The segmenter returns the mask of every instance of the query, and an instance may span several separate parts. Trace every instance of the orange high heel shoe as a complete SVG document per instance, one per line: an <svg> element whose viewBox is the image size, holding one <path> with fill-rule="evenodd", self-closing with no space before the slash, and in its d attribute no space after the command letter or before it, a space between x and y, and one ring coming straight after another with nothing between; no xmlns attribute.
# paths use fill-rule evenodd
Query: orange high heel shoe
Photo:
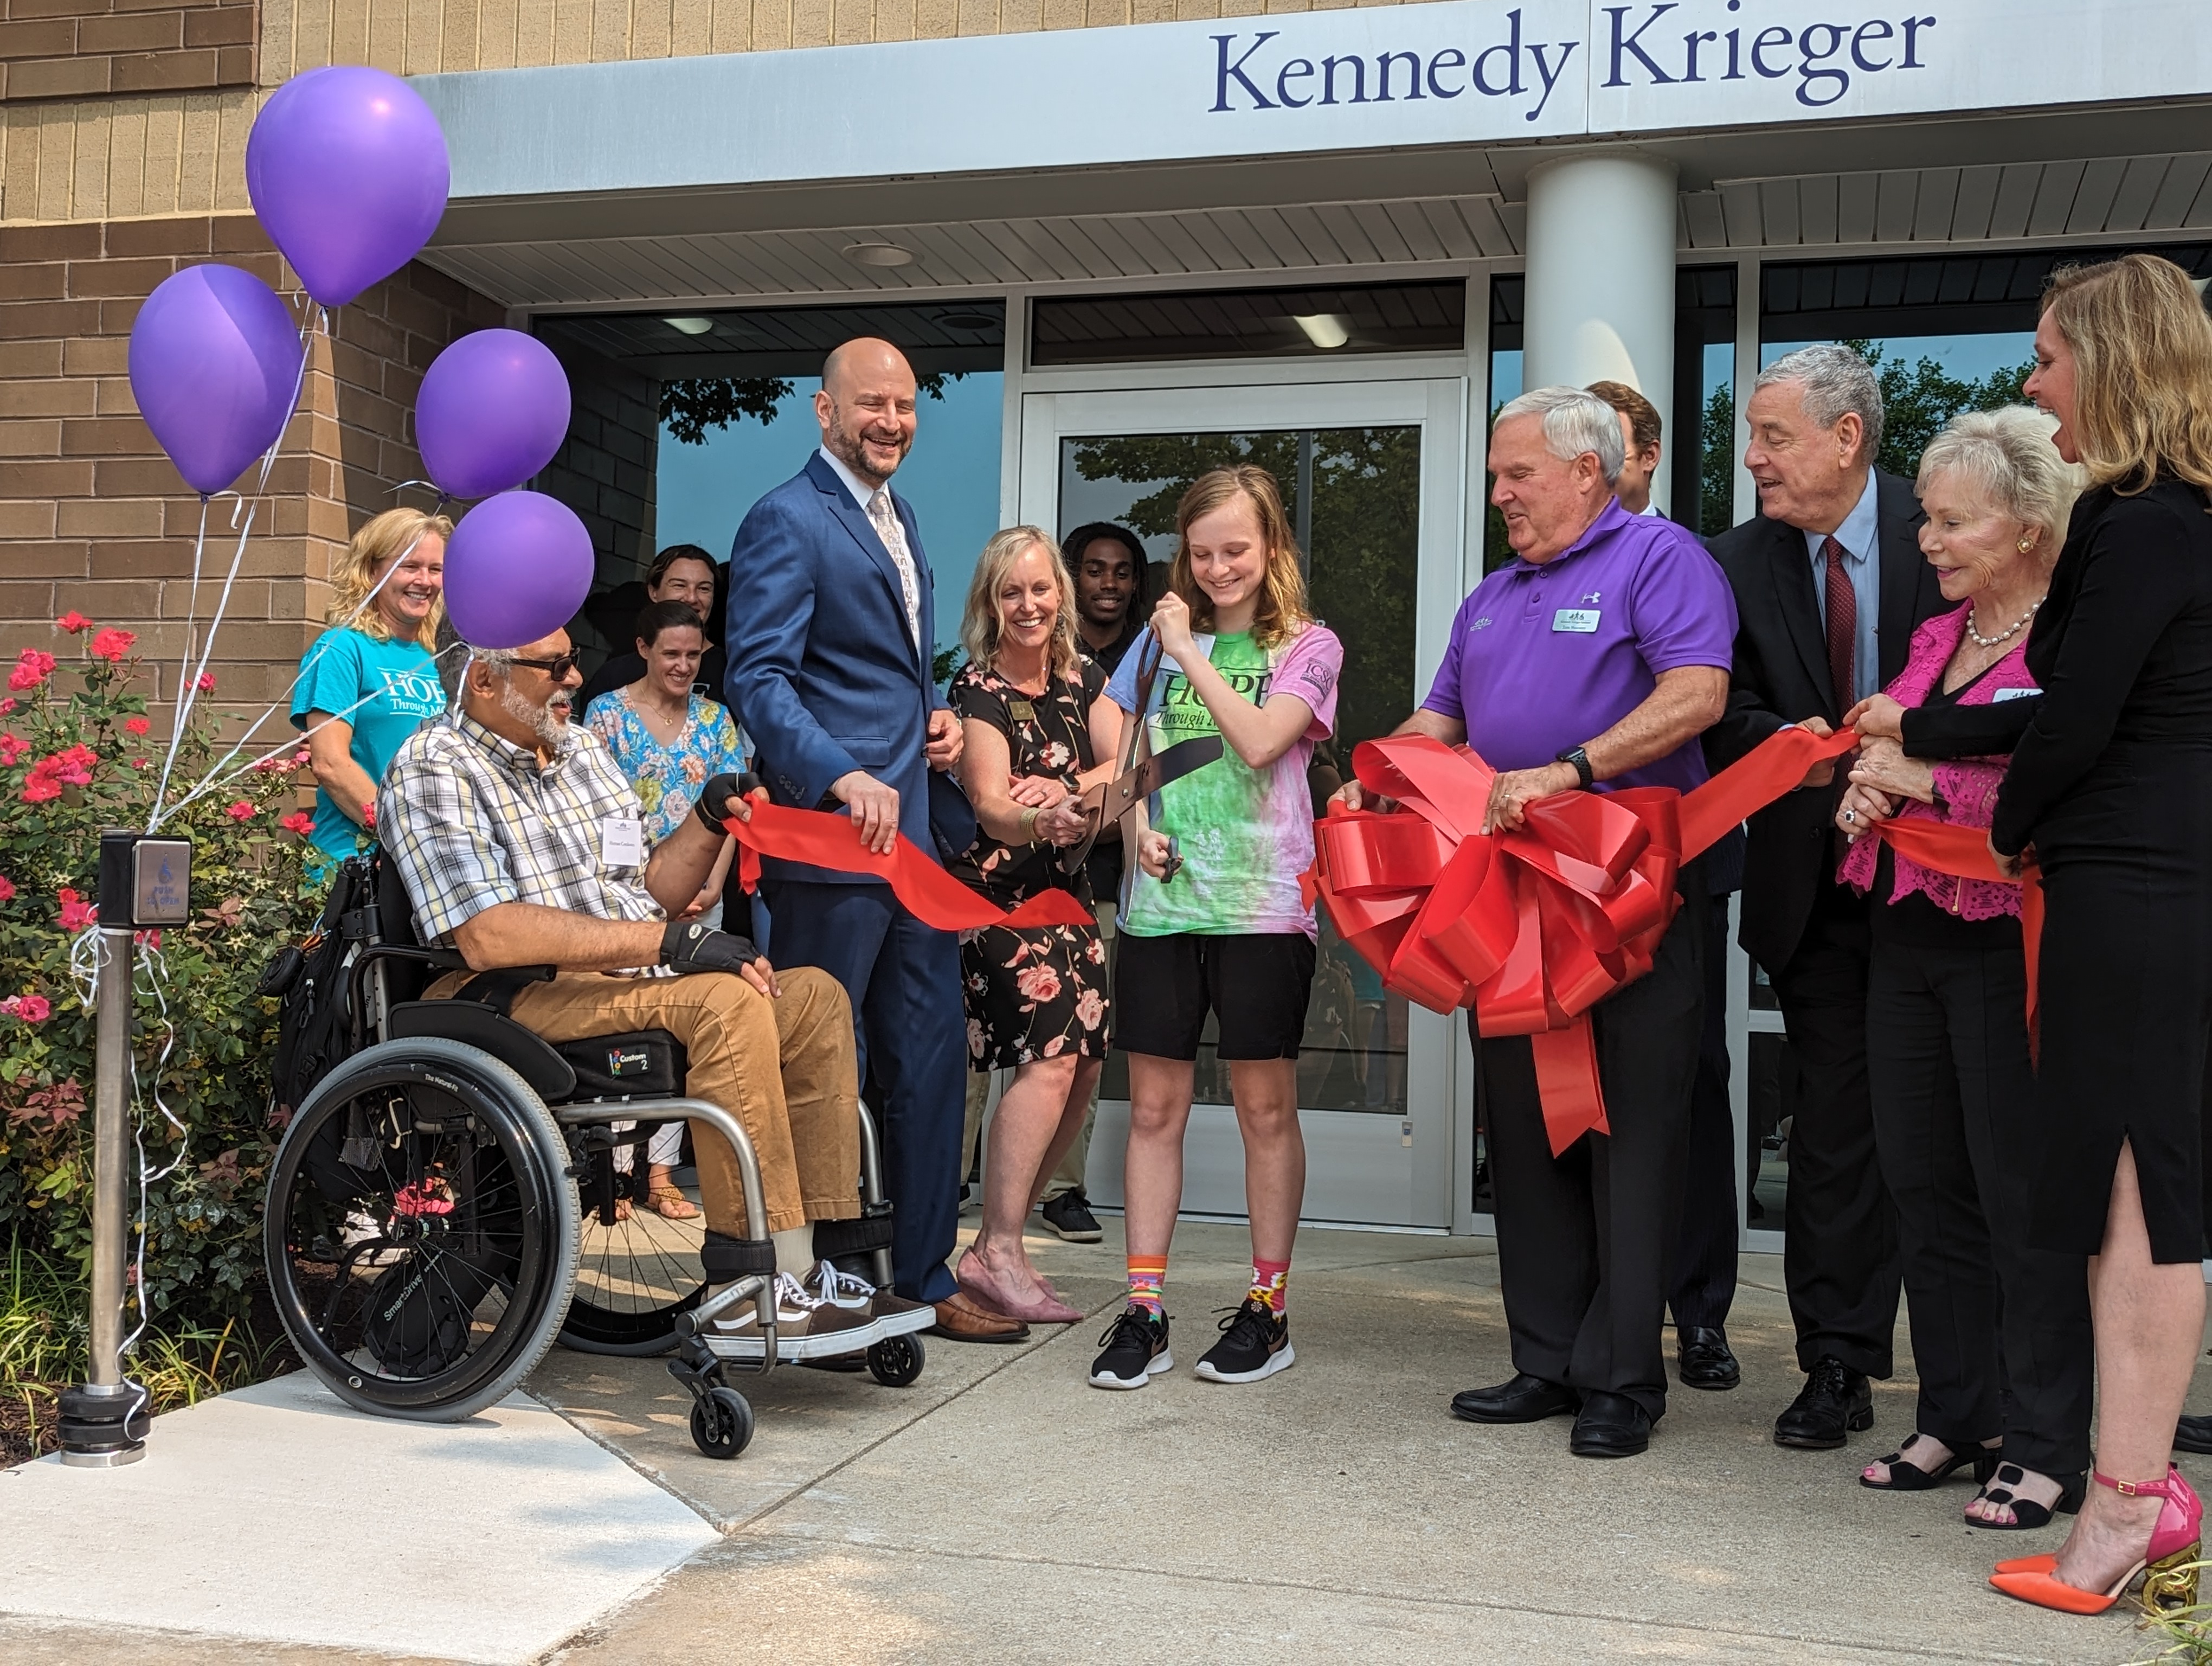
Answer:
<svg viewBox="0 0 2212 1666"><path fill-rule="evenodd" d="M2005 1594L2041 1607L2084 1615L2100 1614L2111 1608L2140 1576L2145 1581L2142 1602L2148 1609L2191 1607L2196 1602L2203 1512L2203 1503L2177 1468L2170 1465L2167 1474L2158 1481L2121 1482L2094 1471L2094 1481L2127 1496L2156 1495L2164 1500L2142 1559L2132 1565L2107 1592L2085 1590L2060 1582L2055 1576L2055 1555L2018 1559L1998 1565L1989 1583Z"/></svg>

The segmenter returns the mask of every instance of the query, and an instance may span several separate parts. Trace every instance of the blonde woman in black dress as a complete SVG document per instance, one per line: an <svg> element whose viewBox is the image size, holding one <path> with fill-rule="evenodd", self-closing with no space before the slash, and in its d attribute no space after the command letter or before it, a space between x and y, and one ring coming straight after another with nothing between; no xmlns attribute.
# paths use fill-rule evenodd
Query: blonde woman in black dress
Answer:
<svg viewBox="0 0 2212 1666"><path fill-rule="evenodd" d="M1103 671L1077 652L1073 587L1054 540L1037 527L1018 526L995 533L977 561L962 628L969 660L950 686L949 702L963 721L962 784L975 808L982 836L950 870L1000 908L1012 909L1048 888L1066 891L1088 912L1092 903L1085 865L1062 862L1059 848L1080 842L1086 824L1073 794L1111 769L1120 734L1120 709L1103 698ZM963 935L962 965L971 1071L1015 1070L999 1103L986 1148L982 1229L954 1269L959 1286L984 1307L1027 1322L1069 1322L1081 1317L1029 1263L1022 1226L1048 1177L1078 1134L1108 1046L1106 955L1095 922L1077 926L988 927Z"/></svg>

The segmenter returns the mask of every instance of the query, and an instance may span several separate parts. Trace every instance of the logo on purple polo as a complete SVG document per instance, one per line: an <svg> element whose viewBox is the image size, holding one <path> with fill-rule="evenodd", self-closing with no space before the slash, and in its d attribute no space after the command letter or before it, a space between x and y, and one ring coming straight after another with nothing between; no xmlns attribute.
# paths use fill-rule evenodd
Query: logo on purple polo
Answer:
<svg viewBox="0 0 2212 1666"><path fill-rule="evenodd" d="M1583 595L1582 599L1582 606L1596 606L1601 603L1601 593L1598 591L1593 591Z"/></svg>
<svg viewBox="0 0 2212 1666"><path fill-rule="evenodd" d="M1490 617L1480 617L1474 622L1470 629L1474 630L1480 630L1489 627L1493 623Z"/></svg>

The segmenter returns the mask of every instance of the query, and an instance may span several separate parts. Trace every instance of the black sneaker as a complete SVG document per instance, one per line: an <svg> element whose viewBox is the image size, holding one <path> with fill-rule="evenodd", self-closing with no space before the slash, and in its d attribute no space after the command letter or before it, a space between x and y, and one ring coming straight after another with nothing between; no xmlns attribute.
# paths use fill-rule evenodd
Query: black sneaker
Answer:
<svg viewBox="0 0 2212 1666"><path fill-rule="evenodd" d="M1103 1239L1103 1228L1087 1205L1087 1200L1082 1189L1077 1187L1044 1201L1038 1212L1045 1225L1062 1240L1079 1243L1097 1243Z"/></svg>
<svg viewBox="0 0 2212 1666"><path fill-rule="evenodd" d="M1093 1363L1089 1380L1092 1386L1112 1389L1133 1389L1146 1386L1152 1376L1171 1370L1174 1363L1169 1347L1170 1322L1164 1313L1156 1316L1133 1304L1126 1308L1100 1340L1104 1350Z"/></svg>
<svg viewBox="0 0 2212 1666"><path fill-rule="evenodd" d="M1266 1303L1248 1298L1236 1313L1222 1322L1223 1338L1202 1357L1195 1369L1196 1377L1214 1382L1238 1383L1260 1381L1295 1364L1295 1355L1287 1335L1287 1315L1276 1315Z"/></svg>

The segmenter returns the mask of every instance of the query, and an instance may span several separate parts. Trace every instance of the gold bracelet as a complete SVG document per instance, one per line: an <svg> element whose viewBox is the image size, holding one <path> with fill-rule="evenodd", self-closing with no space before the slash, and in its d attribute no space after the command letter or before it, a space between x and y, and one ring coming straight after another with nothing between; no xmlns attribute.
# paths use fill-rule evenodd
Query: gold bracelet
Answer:
<svg viewBox="0 0 2212 1666"><path fill-rule="evenodd" d="M1041 810L1036 806L1030 806L1024 809L1020 820L1021 829L1029 843L1033 847L1037 842L1036 825Z"/></svg>

